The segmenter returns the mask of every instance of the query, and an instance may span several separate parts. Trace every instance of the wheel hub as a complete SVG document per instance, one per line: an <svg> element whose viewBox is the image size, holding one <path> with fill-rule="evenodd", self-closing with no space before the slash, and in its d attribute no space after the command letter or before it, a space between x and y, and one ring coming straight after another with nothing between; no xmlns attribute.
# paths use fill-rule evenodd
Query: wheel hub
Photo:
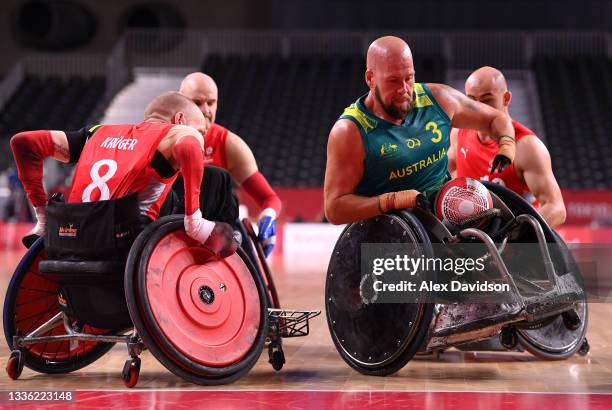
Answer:
<svg viewBox="0 0 612 410"><path fill-rule="evenodd" d="M215 299L215 295L213 290L208 286L201 286L199 289L199 296L201 300L204 304L209 305L213 303Z"/></svg>

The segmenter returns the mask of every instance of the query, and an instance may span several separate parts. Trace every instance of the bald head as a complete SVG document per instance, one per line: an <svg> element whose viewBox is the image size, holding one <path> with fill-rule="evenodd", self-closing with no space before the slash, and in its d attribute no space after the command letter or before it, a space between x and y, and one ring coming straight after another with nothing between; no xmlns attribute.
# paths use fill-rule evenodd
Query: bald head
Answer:
<svg viewBox="0 0 612 410"><path fill-rule="evenodd" d="M485 66L478 69L471 74L466 81L466 88L483 87L489 90L502 92L507 91L507 85L506 80L502 72L495 68L489 66Z"/></svg>
<svg viewBox="0 0 612 410"><path fill-rule="evenodd" d="M218 89L216 83L209 75L199 72L195 72L186 76L182 81L179 92L186 97L195 103L210 123L214 123L216 116L218 97Z"/></svg>
<svg viewBox="0 0 612 410"><path fill-rule="evenodd" d="M414 68L412 54L408 44L402 39L392 36L387 36L376 39L369 47L367 52L365 80L370 90L369 100L373 98L374 109L388 119L400 121L405 118L411 107L414 83Z"/></svg>
<svg viewBox="0 0 612 410"><path fill-rule="evenodd" d="M183 124L195 128L202 133L206 133L207 124L202 114L196 105L190 100L178 92L173 91L162 94L154 98L147 106L144 114L145 120L153 120L177 124Z"/></svg>
<svg viewBox="0 0 612 410"><path fill-rule="evenodd" d="M377 39L370 45L367 52L366 65L368 70L384 69L392 63L401 63L409 61L412 62L412 53L407 43L403 40L397 37L391 36L385 36Z"/></svg>
<svg viewBox="0 0 612 410"><path fill-rule="evenodd" d="M474 100L479 101L500 110L507 111L508 105L511 99L511 94L508 89L506 80L502 72L495 68L487 66L485 66L478 69L471 74L466 81L465 86L466 95Z"/></svg>

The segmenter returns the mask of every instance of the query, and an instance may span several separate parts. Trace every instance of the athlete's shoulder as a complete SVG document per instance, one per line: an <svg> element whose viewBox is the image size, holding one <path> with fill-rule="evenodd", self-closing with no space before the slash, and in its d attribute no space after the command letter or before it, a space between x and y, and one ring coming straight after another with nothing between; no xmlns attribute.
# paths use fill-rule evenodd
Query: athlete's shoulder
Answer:
<svg viewBox="0 0 612 410"><path fill-rule="evenodd" d="M366 112L361 109L357 103L353 103L345 108L339 119L336 124L352 123L355 125L365 133L367 133L373 129L377 127L377 121L369 116ZM341 120L348 120L346 121L339 121Z"/></svg>
<svg viewBox="0 0 612 410"><path fill-rule="evenodd" d="M527 134L516 143L516 153L514 163L515 169L520 172L524 172L530 169L539 169L543 167L550 167L550 154L544 143L536 136L532 134Z"/></svg>
<svg viewBox="0 0 612 410"><path fill-rule="evenodd" d="M360 127L353 119L345 117L341 117L336 121L331 130L329 134L328 141L329 143L352 144L359 144L361 141L360 135L361 131Z"/></svg>
<svg viewBox="0 0 612 410"><path fill-rule="evenodd" d="M177 124L170 127L166 135L166 138L169 138L177 142L181 139L188 136L193 136L203 145L204 138L196 129L190 126L181 124Z"/></svg>
<svg viewBox="0 0 612 410"><path fill-rule="evenodd" d="M415 83L414 92L414 100L413 105L417 108L427 108L431 107L437 111L441 117L450 123L452 115L448 113L453 113L458 100L458 96L459 92L446 84L434 83Z"/></svg>
<svg viewBox="0 0 612 410"><path fill-rule="evenodd" d="M216 144L224 144L228 139L228 135L232 134L239 138L236 134L231 133L229 129L222 126L214 122L207 130L204 138L207 145Z"/></svg>
<svg viewBox="0 0 612 410"><path fill-rule="evenodd" d="M435 97L430 87L432 84L421 83L414 83L414 93L413 108L422 108L434 105ZM434 90L436 84L434 84Z"/></svg>
<svg viewBox="0 0 612 410"><path fill-rule="evenodd" d="M436 102L439 104L447 104L450 102L455 102L459 97L464 96L459 91L450 86L446 84L436 83L415 83L415 93L418 95L419 88L423 90L422 93L427 95L426 91L428 91ZM421 86L417 88L417 84Z"/></svg>
<svg viewBox="0 0 612 410"><path fill-rule="evenodd" d="M523 137L527 135L532 135L536 137L538 136L535 132L516 120L512 120L512 123L515 130L515 138L518 139Z"/></svg>
<svg viewBox="0 0 612 410"><path fill-rule="evenodd" d="M213 123L209 128L207 131L207 135L209 133L225 133L229 132L229 129L217 123Z"/></svg>
<svg viewBox="0 0 612 410"><path fill-rule="evenodd" d="M185 133L200 134L196 129L190 126L182 124L174 124L176 125L172 125L169 129L169 132L178 133Z"/></svg>
<svg viewBox="0 0 612 410"><path fill-rule="evenodd" d="M365 156L363 137L358 125L352 120L345 118L341 118L336 121L329 134L327 146L328 157L341 158L345 161L349 162L356 161L362 161Z"/></svg>

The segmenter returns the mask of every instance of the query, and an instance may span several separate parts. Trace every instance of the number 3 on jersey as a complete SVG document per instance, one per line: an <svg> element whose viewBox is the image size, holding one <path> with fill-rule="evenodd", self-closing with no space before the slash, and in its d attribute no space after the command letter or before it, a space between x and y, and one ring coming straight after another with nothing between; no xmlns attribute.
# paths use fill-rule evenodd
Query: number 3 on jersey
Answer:
<svg viewBox="0 0 612 410"><path fill-rule="evenodd" d="M425 129L428 131L430 131L436 136L432 138L431 139L432 142L437 143L441 141L443 136L442 131L438 129L438 126L436 122L431 121L426 124Z"/></svg>
<svg viewBox="0 0 612 410"><path fill-rule="evenodd" d="M108 200L110 197L110 193L108 185L106 184L115 174L117 170L117 162L110 159L103 159L94 163L90 171L92 182L84 189L82 197L82 202L91 202L91 194L97 188L100 192L99 200ZM104 166L108 167L104 175L100 175L100 169Z"/></svg>

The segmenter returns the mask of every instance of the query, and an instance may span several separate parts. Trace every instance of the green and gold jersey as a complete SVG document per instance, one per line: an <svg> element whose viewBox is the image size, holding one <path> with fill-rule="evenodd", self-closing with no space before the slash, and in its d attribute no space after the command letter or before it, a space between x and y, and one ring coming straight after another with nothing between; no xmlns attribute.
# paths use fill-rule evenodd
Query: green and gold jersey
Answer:
<svg viewBox="0 0 612 410"><path fill-rule="evenodd" d="M447 152L450 144L451 121L424 83L415 83L412 108L401 125L394 124L374 115L364 104L365 96L360 97L356 102L345 109L339 119L349 119L357 125L363 140L365 151L364 174L354 194L365 196L373 196L388 192L410 189L414 189L428 195L440 189L443 184L449 180Z"/></svg>

